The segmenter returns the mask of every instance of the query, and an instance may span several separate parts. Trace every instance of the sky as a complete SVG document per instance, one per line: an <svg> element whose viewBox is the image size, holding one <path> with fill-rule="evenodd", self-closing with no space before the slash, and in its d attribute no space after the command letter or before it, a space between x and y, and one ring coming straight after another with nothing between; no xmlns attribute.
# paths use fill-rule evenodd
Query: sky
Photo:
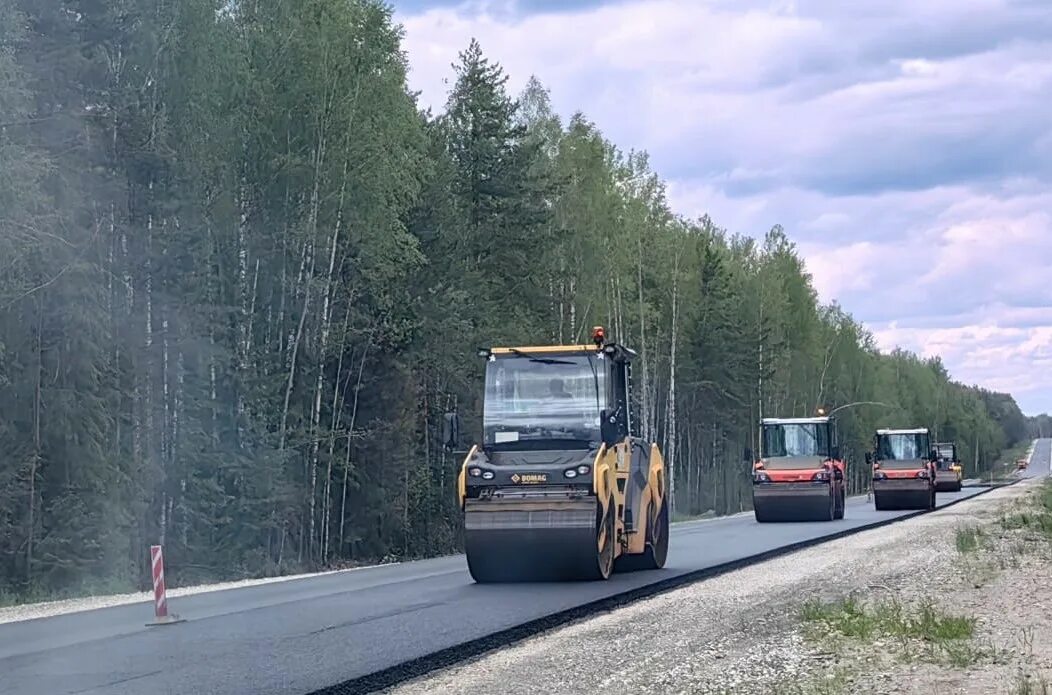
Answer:
<svg viewBox="0 0 1052 695"><path fill-rule="evenodd" d="M780 223L801 251L822 301L837 301L871 330L883 350L900 346L923 355L939 355L957 380L1013 393L1025 413L1052 411L1052 0L489 0L457 1L395 0L396 19L404 26L412 89L419 91L422 104L441 112L457 55L476 37L487 57L503 65L515 93L535 74L550 91L553 103L564 119L581 110L619 148L648 150L653 169L666 180L672 209L688 218L707 214L728 231L759 236Z"/></svg>

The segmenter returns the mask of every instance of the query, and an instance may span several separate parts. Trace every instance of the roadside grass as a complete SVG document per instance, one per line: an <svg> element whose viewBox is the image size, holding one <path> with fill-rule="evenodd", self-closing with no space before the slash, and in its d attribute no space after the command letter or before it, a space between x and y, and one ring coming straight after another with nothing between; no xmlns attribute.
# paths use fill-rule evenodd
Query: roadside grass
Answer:
<svg viewBox="0 0 1052 695"><path fill-rule="evenodd" d="M14 591L0 586L0 608L7 608L17 606L98 596L105 596L136 592L138 590L131 580L115 578L101 578L85 580L77 586L64 591L49 591L35 587L25 591Z"/></svg>
<svg viewBox="0 0 1052 695"><path fill-rule="evenodd" d="M1027 538L1052 542L1052 478L1043 482L1032 496L1029 504L1019 511L1009 514L1002 514L1000 521L1001 528L1006 531L1024 531Z"/></svg>
<svg viewBox="0 0 1052 695"><path fill-rule="evenodd" d="M977 618L964 615L953 615L942 611L930 602L925 601L915 605L906 605L894 598L865 602L853 595L833 602L809 601L802 606L800 614L802 619L810 628L810 637L827 645L843 638L871 646L882 646L905 661L911 661L919 657L936 659L957 667L964 667L997 657L997 650L975 640Z"/></svg>
<svg viewBox="0 0 1052 695"><path fill-rule="evenodd" d="M1024 674L1020 676L1014 691L1015 695L1052 695L1052 683L1047 679L1040 675L1028 674Z"/></svg>
<svg viewBox="0 0 1052 695"><path fill-rule="evenodd" d="M961 553L972 553L978 551L985 543L985 533L981 527L977 526L965 526L957 529L956 534L956 548Z"/></svg>
<svg viewBox="0 0 1052 695"><path fill-rule="evenodd" d="M696 514L687 514L679 512L674 513L670 523L676 524L693 521L712 519L717 518L717 515L714 510L708 510L704 512Z"/></svg>

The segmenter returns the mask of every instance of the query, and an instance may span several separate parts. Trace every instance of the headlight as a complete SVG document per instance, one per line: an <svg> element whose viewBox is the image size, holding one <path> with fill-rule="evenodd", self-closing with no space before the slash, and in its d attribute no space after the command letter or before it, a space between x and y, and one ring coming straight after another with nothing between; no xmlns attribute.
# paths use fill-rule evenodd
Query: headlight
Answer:
<svg viewBox="0 0 1052 695"><path fill-rule="evenodd" d="M577 468L577 473L580 475L587 475L590 471L590 466L586 465L582 465Z"/></svg>
<svg viewBox="0 0 1052 695"><path fill-rule="evenodd" d="M474 468L474 467L469 469L469 474L473 477L478 477L482 475L482 470L479 468Z"/></svg>
<svg viewBox="0 0 1052 695"><path fill-rule="evenodd" d="M482 473L482 478L485 480L490 480L494 478L494 474L493 471L491 471L487 470Z"/></svg>
<svg viewBox="0 0 1052 695"><path fill-rule="evenodd" d="M876 480L883 480L887 478L887 475L883 472L879 471L875 471L873 474L873 479Z"/></svg>
<svg viewBox="0 0 1052 695"><path fill-rule="evenodd" d="M918 478L925 479L929 477L929 474L927 470L919 470L916 474L916 478Z"/></svg>
<svg viewBox="0 0 1052 695"><path fill-rule="evenodd" d="M766 472L760 471L756 471L754 474L754 483L759 483L770 482L770 478Z"/></svg>
<svg viewBox="0 0 1052 695"><path fill-rule="evenodd" d="M825 470L820 470L815 473L812 477L812 481L828 481L830 477L829 471Z"/></svg>
<svg viewBox="0 0 1052 695"><path fill-rule="evenodd" d="M574 469L568 469L564 471L564 476L569 479L575 478L577 475L577 471Z"/></svg>

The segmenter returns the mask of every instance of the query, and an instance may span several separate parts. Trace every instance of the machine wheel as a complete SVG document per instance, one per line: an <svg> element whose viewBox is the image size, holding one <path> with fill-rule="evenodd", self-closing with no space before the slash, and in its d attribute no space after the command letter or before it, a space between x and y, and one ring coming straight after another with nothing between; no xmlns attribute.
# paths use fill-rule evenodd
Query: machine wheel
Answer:
<svg viewBox="0 0 1052 695"><path fill-rule="evenodd" d="M892 505L890 505L886 499L883 499L881 495L875 492L874 492L873 496L875 508L878 511L884 511L893 509Z"/></svg>
<svg viewBox="0 0 1052 695"><path fill-rule="evenodd" d="M936 509L936 491L933 485L931 490L929 503L928 510L932 510Z"/></svg>
<svg viewBox="0 0 1052 695"><path fill-rule="evenodd" d="M846 498L846 493L843 487L841 487L836 508L835 515L835 519L843 519L845 514Z"/></svg>
<svg viewBox="0 0 1052 695"><path fill-rule="evenodd" d="M668 500L666 499L662 504L657 516L649 521L647 531L648 538L643 553L636 555L623 555L618 558L615 567L616 571L620 572L661 569L666 564L668 549L670 528L669 523Z"/></svg>
<svg viewBox="0 0 1052 695"><path fill-rule="evenodd" d="M828 509L822 513L820 520L823 521L832 521L837 518L837 498L832 488L830 489Z"/></svg>
<svg viewBox="0 0 1052 695"><path fill-rule="evenodd" d="M611 497L604 513L602 508L597 509L597 514L602 515L597 525L595 566L593 578L604 580L608 579L613 571L616 540L616 522L615 515L616 505L613 497Z"/></svg>

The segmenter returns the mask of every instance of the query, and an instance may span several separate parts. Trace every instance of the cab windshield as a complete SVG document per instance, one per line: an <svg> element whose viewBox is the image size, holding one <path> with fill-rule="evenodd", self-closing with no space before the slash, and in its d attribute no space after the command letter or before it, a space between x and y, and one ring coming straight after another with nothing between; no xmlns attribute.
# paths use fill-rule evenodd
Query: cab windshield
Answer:
<svg viewBox="0 0 1052 695"><path fill-rule="evenodd" d="M547 440L562 440L559 446L566 446L568 440L587 446L600 440L600 410L606 407L606 363L601 354L568 356L524 355L513 357L500 357L487 363L484 411L484 443L488 446L536 445Z"/></svg>
<svg viewBox="0 0 1052 695"><path fill-rule="evenodd" d="M829 433L827 425L814 423L791 423L787 424L765 424L763 428L762 455L767 462L767 468L791 467L799 466L798 462L777 460L795 457L827 457L829 453Z"/></svg>
<svg viewBox="0 0 1052 695"><path fill-rule="evenodd" d="M939 469L944 470L948 470L954 463L954 453L952 445L943 444L939 444L936 448L938 452L939 459L938 464Z"/></svg>
<svg viewBox="0 0 1052 695"><path fill-rule="evenodd" d="M888 467L895 467L896 462L915 462L919 459L925 459L930 450L928 433L912 433L910 434L888 434L878 435L877 458Z"/></svg>

